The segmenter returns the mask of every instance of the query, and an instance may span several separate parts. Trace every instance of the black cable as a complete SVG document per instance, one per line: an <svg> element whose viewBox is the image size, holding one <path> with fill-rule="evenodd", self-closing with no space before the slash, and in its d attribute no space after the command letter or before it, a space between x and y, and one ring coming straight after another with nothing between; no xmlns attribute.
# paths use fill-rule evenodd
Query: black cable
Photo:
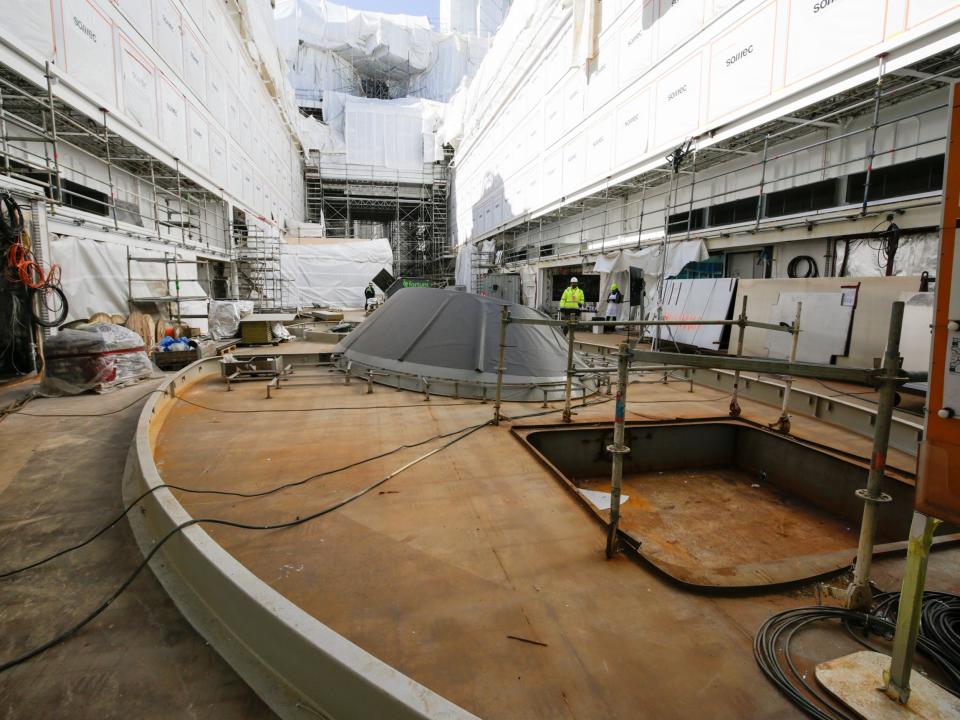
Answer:
<svg viewBox="0 0 960 720"><path fill-rule="evenodd" d="M192 488L166 483L157 485L145 491L127 505L106 525L84 540L76 544L62 549L50 555L21 567L0 572L0 579L7 578L40 566L69 553L80 549L91 543L104 534L119 522L146 497L163 488L194 494L206 494L245 498L253 498L267 496L289 488L303 485L316 479L336 474L388 456L403 450L415 448L436 440L446 438L467 431L475 431L489 422L468 426L446 433L435 435L414 443L401 445L391 450L353 462L337 468L316 473L300 480L288 482L263 491L245 493L233 491Z"/></svg>
<svg viewBox="0 0 960 720"><path fill-rule="evenodd" d="M788 263L787 272L789 278L814 278L819 277L819 269L816 261L813 257L806 255L800 255L795 257ZM806 263L805 274L799 274L799 269L802 263Z"/></svg>
<svg viewBox="0 0 960 720"><path fill-rule="evenodd" d="M923 594L921 609L921 624L920 633L931 643L940 648L940 652L960 671L960 596L942 592L928 591ZM875 613L893 623L897 620L900 597L900 592L878 593L875 598Z"/></svg>
<svg viewBox="0 0 960 720"><path fill-rule="evenodd" d="M809 716L823 720L859 720L860 716L841 704L815 682L807 682L807 673L801 671L794 661L790 647L795 636L813 624L831 620L839 620L859 644L874 649L865 639L872 633L888 638L892 636L896 628L895 623L882 614L864 613L837 607L813 606L785 611L772 616L759 629L754 639L754 656L761 670L780 692ZM938 665L955 688L960 687L960 671L943 652L942 648L921 634L917 643L918 649Z"/></svg>
<svg viewBox="0 0 960 720"><path fill-rule="evenodd" d="M306 412L362 410L371 410L375 409L386 410L415 407L444 407L482 404L481 401L476 401L445 403L431 403L425 406L424 401L412 404L365 406L352 406L301 408L242 409L229 409L210 407L178 396L177 399L190 405L213 412L232 413L273 413Z"/></svg>
<svg viewBox="0 0 960 720"><path fill-rule="evenodd" d="M103 417L123 412L152 394L165 392L165 390L157 388L141 395L129 403L117 409L101 413L29 413L19 409L9 410L0 410L0 415L20 415L38 418L92 417ZM26 399L29 401L44 397L44 396L34 394ZM22 407L26 404L25 402L19 406Z"/></svg>
<svg viewBox="0 0 960 720"><path fill-rule="evenodd" d="M70 638L99 615L131 584L168 540L181 531L191 526L200 524L225 526L239 529L263 531L289 528L309 522L343 507L362 497L385 483L416 462L439 452L462 440L491 422L489 421L471 429L446 443L430 453L367 486L361 490L316 512L288 521L270 524L256 525L217 518L193 518L173 528L156 543L128 577L95 608L79 621L46 642L10 660L0 663L0 674L37 656L54 646Z"/></svg>
<svg viewBox="0 0 960 720"><path fill-rule="evenodd" d="M51 315L49 319L44 319L33 303L30 304L31 315L35 323L44 328L55 328L60 326L66 319L69 313L69 305L66 295L59 286L47 283L41 287L31 291L31 297L38 297L38 301L46 308ZM50 305L47 293L53 293L58 299L58 304Z"/></svg>

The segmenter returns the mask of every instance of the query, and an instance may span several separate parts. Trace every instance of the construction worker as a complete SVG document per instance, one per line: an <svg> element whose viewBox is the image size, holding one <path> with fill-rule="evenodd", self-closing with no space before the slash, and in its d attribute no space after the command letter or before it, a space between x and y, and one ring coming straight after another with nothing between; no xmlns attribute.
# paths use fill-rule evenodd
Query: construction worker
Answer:
<svg viewBox="0 0 960 720"><path fill-rule="evenodd" d="M570 284L564 291L561 297L560 304L560 316L562 320L571 320L576 322L585 301L583 290L579 289L578 278L574 276L570 280ZM567 333L567 327L564 327L562 332Z"/></svg>
<svg viewBox="0 0 960 720"><path fill-rule="evenodd" d="M365 310L369 312L370 307L376 296L376 292L372 282L370 282L364 291L365 303Z"/></svg>
<svg viewBox="0 0 960 720"><path fill-rule="evenodd" d="M612 283L608 296L605 316L608 321L616 321L619 317L620 310L624 299L623 294L619 289L617 283Z"/></svg>

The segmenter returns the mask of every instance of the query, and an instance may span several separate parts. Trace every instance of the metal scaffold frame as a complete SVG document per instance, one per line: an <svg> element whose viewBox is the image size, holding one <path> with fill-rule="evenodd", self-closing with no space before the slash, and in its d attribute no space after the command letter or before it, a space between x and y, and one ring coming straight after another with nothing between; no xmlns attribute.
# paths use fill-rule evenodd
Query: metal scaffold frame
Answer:
<svg viewBox="0 0 960 720"><path fill-rule="evenodd" d="M56 78L47 64L44 87L35 84L7 66L0 66L0 172L42 187L47 197L52 217L69 214L74 222L98 224L104 229L218 255L228 254L229 224L227 218L227 203L221 194L213 193L182 174L179 161L164 163L112 129L109 112L102 107L96 117L88 116L54 95L53 88ZM92 175L91 169L100 167L105 176ZM87 212L89 219L77 212Z"/></svg>
<svg viewBox="0 0 960 720"><path fill-rule="evenodd" d="M870 189L878 158L945 143L945 134L905 142L894 137L893 148L878 148L878 136L884 133L895 135L896 124L904 119L948 112L946 99L922 110L896 113L896 105L946 87L960 78L956 47L900 70L888 72L882 58L878 59L877 79L714 144L710 137L692 138L676 168L669 158L631 178L561 202L551 209L523 216L472 238L474 243L493 238L504 251L503 264L507 267L535 263L543 259L573 258L660 243L679 241L693 237L702 239L742 237L747 245L759 242L756 238L763 231L810 227L809 212L783 216L767 213L771 187L811 178L824 179L828 173L860 164L866 173L863 190L857 198L839 197L836 216L815 217L816 225L885 215L890 199L874 199ZM728 201L730 197L757 202L750 219L722 225L693 226L693 210ZM773 176L774 164L813 152L828 158L814 170L801 167ZM864 151L832 157L830 151L852 140L863 143ZM912 197L912 208L932 208L940 205L940 196ZM759 177L753 184L727 189L725 182L740 177ZM731 166L720 173L707 171L725 164ZM852 121L865 118L869 121L852 127ZM734 161L750 159L746 166Z"/></svg>
<svg viewBox="0 0 960 720"><path fill-rule="evenodd" d="M448 165L453 153L448 150L443 161L431 164L429 173L396 174L393 180L375 180L372 167L348 166L348 173L339 172L334 176L326 173L319 159L306 164L306 214L309 222L323 223L326 237L348 239L373 237L373 233L380 231L389 239L394 257L394 276L424 277L444 286L452 276L455 257L448 240L447 200L449 183Z"/></svg>

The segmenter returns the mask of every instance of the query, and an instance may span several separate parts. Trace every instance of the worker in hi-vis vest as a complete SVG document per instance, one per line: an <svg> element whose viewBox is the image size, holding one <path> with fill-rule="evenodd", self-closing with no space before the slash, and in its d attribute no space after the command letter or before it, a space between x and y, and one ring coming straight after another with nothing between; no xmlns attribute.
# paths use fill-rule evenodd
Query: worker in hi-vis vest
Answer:
<svg viewBox="0 0 960 720"><path fill-rule="evenodd" d="M585 300L583 291L579 287L577 276L570 279L570 284L563 292L560 302L560 319L565 320L577 320ZM566 325L563 329L564 334L568 333Z"/></svg>

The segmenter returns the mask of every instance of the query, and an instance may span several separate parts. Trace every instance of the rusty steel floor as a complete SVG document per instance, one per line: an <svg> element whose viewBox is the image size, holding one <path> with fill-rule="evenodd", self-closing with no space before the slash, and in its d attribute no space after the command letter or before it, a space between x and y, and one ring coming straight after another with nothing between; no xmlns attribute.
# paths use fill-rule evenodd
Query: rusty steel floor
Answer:
<svg viewBox="0 0 960 720"><path fill-rule="evenodd" d="M254 532L211 526L209 533L264 581L344 636L426 686L484 718L690 718L784 718L799 714L763 677L753 661L752 634L773 611L815 603L815 586L741 596L709 596L686 591L646 566L624 556L605 561L603 529L549 471L503 425L484 428L399 475L365 497L311 523L282 531ZM230 393L215 379L186 391L167 419L158 439L156 461L164 481L201 489L262 490L490 419L493 405L441 397L425 402L422 395L380 386L369 396L361 382L346 387L331 374L329 386L287 388L267 401L262 383L239 384ZM287 520L345 497L442 443L437 440L266 497L240 500L179 492L179 499L191 513L259 523ZM631 386L630 416L647 419L722 416L729 398L718 391L675 383ZM866 457L871 441L811 419L795 417L794 433ZM960 591L960 550L938 550L931 561L929 589ZM884 558L876 561L875 581L885 589L897 588L902 559ZM608 421L612 413L611 402L578 408L574 421ZM745 417L772 423L779 409L744 401ZM825 660L853 649L840 633L825 643ZM507 404L504 413L515 418L540 411L539 404ZM914 459L891 451L891 463L912 471ZM517 424L560 422L557 414L515 420ZM531 639L545 645L524 643L508 636Z"/></svg>
<svg viewBox="0 0 960 720"><path fill-rule="evenodd" d="M626 532L634 532L643 537L645 543L656 542L659 551L671 564L725 567L857 548L858 529L829 513L765 483L759 478L737 468L722 467L643 472L624 476L622 492L630 498L621 508L621 525ZM578 483L582 488L609 492L610 481L609 477Z"/></svg>

